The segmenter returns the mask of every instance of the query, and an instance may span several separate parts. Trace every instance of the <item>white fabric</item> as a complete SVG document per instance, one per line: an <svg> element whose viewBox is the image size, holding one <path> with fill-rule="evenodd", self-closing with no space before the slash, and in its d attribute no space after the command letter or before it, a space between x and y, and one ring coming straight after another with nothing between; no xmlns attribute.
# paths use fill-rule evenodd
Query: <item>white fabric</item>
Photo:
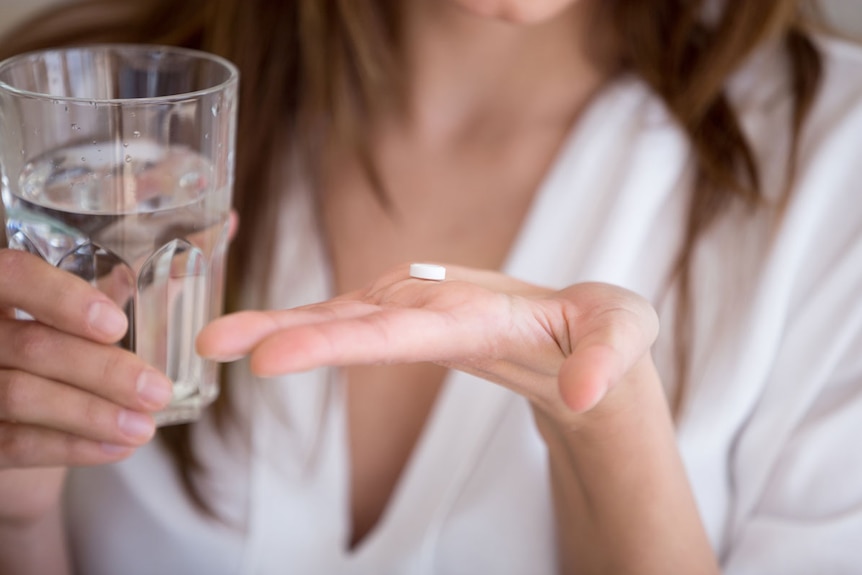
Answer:
<svg viewBox="0 0 862 575"><path fill-rule="evenodd" d="M696 259L695 308L688 399L678 425L678 441L709 536L727 574L862 573L862 310L862 200L858 175L862 156L862 51L840 43L825 43L826 69L824 89L805 132L795 193L779 228L772 211L732 210L701 243ZM172 469L159 446L150 446L120 465L74 471L67 494L71 535L81 574L455 574L538 575L554 573L554 539L545 452L524 400L492 384L452 372L380 524L356 551L347 552L349 521L347 445L341 392L336 372L320 370L264 383L244 379L246 402L253 409L251 447L220 447L206 424L197 431L221 511L233 520L228 527L199 518L184 499ZM692 178L689 146L657 100L636 80L624 79L609 88L583 116L541 188L504 269L508 274L553 287L591 279L624 285L659 304L666 327L671 321L663 289L679 237ZM767 49L739 74L731 88L764 166L764 183L771 197L777 197L788 136L789 101L777 54ZM328 296L328 272L307 196L295 193L284 211L271 306L288 307ZM665 327L654 352L665 381L672 381L671 328Z"/></svg>

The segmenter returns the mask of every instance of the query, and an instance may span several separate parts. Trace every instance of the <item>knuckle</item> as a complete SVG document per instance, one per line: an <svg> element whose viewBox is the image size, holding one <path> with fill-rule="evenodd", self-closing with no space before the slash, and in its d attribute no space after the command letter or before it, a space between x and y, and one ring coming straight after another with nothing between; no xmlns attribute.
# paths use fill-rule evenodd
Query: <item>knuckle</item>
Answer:
<svg viewBox="0 0 862 575"><path fill-rule="evenodd" d="M6 373L3 381L0 385L0 417L7 420L14 421L18 419L27 412L27 407L31 400L31 392L33 387L29 377L26 373L19 371L11 371Z"/></svg>
<svg viewBox="0 0 862 575"><path fill-rule="evenodd" d="M86 448L88 442L73 435L67 434L60 439L60 451L65 454L72 461L86 461L88 452Z"/></svg>
<svg viewBox="0 0 862 575"><path fill-rule="evenodd" d="M16 358L20 361L29 362L41 360L44 356L49 337L45 327L35 322L21 322L18 326L15 333L12 338L12 348Z"/></svg>
<svg viewBox="0 0 862 575"><path fill-rule="evenodd" d="M25 465L32 457L35 451L32 439L32 434L27 433L24 429L14 424L6 423L0 423L0 458L5 466L12 467L19 467Z"/></svg>
<svg viewBox="0 0 862 575"><path fill-rule="evenodd" d="M28 256L23 251L4 248L0 250L0 270L7 272L13 273L21 267L25 262Z"/></svg>
<svg viewBox="0 0 862 575"><path fill-rule="evenodd" d="M122 397L125 401L130 397L135 397L136 393L135 385L137 373L143 372L144 366L136 366L136 360L131 354L117 348L111 348L103 357L98 375L99 379L99 387L107 391L105 395L117 399Z"/></svg>
<svg viewBox="0 0 862 575"><path fill-rule="evenodd" d="M79 408L79 412L81 420L87 429L98 430L102 429L111 430L114 426L108 425L109 417L102 403L94 398L83 400Z"/></svg>
<svg viewBox="0 0 862 575"><path fill-rule="evenodd" d="M61 271L33 254L16 249L0 248L0 300L18 299L31 297L36 293L42 295L45 301L49 301L55 310L61 310L70 305L74 305L87 291L96 289L71 273Z"/></svg>
<svg viewBox="0 0 862 575"><path fill-rule="evenodd" d="M126 361L126 357L118 350L114 353L106 353L102 363L100 377L103 382L115 381L118 375L124 371Z"/></svg>
<svg viewBox="0 0 862 575"><path fill-rule="evenodd" d="M0 288L5 290L7 286L12 286L17 285L20 280L20 276L28 261L28 254L17 250L5 248L0 250Z"/></svg>
<svg viewBox="0 0 862 575"><path fill-rule="evenodd" d="M6 248L0 248L0 293L22 293L23 290L41 287L37 283L42 271L47 270L54 270L55 268L37 256L22 250Z"/></svg>
<svg viewBox="0 0 862 575"><path fill-rule="evenodd" d="M56 270L59 272L52 285L53 289L51 295L56 300L56 309L61 310L65 309L69 306L79 307L79 303L86 298L98 296L98 292L97 288L90 285L71 273L66 271Z"/></svg>

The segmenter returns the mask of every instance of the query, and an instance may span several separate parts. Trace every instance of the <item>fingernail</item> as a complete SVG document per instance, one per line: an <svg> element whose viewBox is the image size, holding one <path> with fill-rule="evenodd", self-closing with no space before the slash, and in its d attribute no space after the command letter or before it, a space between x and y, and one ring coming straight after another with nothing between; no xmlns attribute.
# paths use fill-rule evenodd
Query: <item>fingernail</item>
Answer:
<svg viewBox="0 0 862 575"><path fill-rule="evenodd" d="M154 433L155 429L153 417L140 413L123 409L118 416L118 425L122 432L131 437L142 438L148 438Z"/></svg>
<svg viewBox="0 0 862 575"><path fill-rule="evenodd" d="M243 358L247 354L235 353L213 352L209 350L198 347L196 351L201 357L205 359L222 363L227 363L236 361Z"/></svg>
<svg viewBox="0 0 862 575"><path fill-rule="evenodd" d="M173 397L173 390L171 381L154 370L147 369L140 374L136 382L136 390L138 395L145 403L154 408L159 409L167 405Z"/></svg>
<svg viewBox="0 0 862 575"><path fill-rule="evenodd" d="M96 330L106 336L111 337L121 337L125 332L127 328L127 321L125 315L115 307L105 302L99 301L92 304L89 309L88 318L89 324Z"/></svg>
<svg viewBox="0 0 862 575"><path fill-rule="evenodd" d="M242 354L231 354L229 355L220 355L222 356L215 355L204 358L221 363L229 363L237 361L246 356Z"/></svg>

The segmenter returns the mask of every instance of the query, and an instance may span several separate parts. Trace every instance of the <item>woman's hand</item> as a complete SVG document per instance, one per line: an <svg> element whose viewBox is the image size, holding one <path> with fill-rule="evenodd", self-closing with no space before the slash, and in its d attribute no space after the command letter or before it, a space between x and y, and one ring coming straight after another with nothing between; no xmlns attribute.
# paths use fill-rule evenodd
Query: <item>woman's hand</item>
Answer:
<svg viewBox="0 0 862 575"><path fill-rule="evenodd" d="M224 362L251 354L251 368L257 375L268 376L326 365L348 365L429 361L478 375L501 384L527 397L534 405L560 422L595 406L616 383L646 355L657 333L657 316L646 301L627 290L604 284L579 284L558 292L534 286L497 273L449 266L445 281L437 282L410 278L405 265L383 276L367 290L346 294L328 301L287 311L246 312L230 315L213 322L198 336L199 353Z"/></svg>
<svg viewBox="0 0 862 575"><path fill-rule="evenodd" d="M112 345L124 335L128 325L124 314L108 296L76 277L56 269L31 254L10 250L0 250L0 412L0 468L51 465L97 464L115 460L150 439L155 431L150 413L165 407L171 396L171 382L131 353ZM15 308L33 316L33 321L15 319Z"/></svg>
<svg viewBox="0 0 862 575"><path fill-rule="evenodd" d="M675 441L673 427L664 392L649 351L659 329L655 312L645 300L624 289L597 283L580 284L558 291L540 288L494 273L450 266L442 283L409 278L405 265L383 276L367 290L344 295L329 301L285 311L239 313L221 318L204 329L197 340L200 354L224 361L250 354L252 371L265 376L322 366L429 361L477 374L499 383L527 397L533 404L537 427L548 448L561 573L717 573L716 562L700 520Z"/></svg>
<svg viewBox="0 0 862 575"><path fill-rule="evenodd" d="M114 462L127 456L154 435L152 413L164 407L171 398L171 382L129 352L112 345L124 335L128 325L121 309L105 294L76 277L56 269L31 254L5 249L0 250L0 520L25 520L46 511L58 499L63 473L56 468ZM15 309L26 312L33 320L16 319ZM122 298L120 288L106 291Z"/></svg>

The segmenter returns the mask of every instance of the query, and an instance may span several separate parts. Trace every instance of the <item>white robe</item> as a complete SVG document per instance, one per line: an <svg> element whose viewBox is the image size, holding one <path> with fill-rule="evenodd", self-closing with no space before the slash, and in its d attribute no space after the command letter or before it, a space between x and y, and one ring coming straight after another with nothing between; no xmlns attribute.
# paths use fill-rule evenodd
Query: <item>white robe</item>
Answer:
<svg viewBox="0 0 862 575"><path fill-rule="evenodd" d="M862 50L834 41L824 42L825 72L823 89L804 133L794 194L779 228L771 210L731 209L702 240L696 254L693 330L687 399L678 422L678 442L708 535L727 575L862 573L862 266ZM461 373L451 373L379 524L356 551L345 548L349 539L348 458L343 399L336 371L322 370L256 383L239 369L244 406L254 410L248 443L219 444L205 419L194 435L210 469L207 487L229 525L201 519L186 500L162 448L152 444L121 464L73 471L66 496L71 539L80 572L87 575L188 574L459 574L538 575L555 573L555 546L545 447L534 428L527 401L495 385ZM653 353L666 384L672 384L672 320L663 289L678 245L692 181L690 145L657 98L637 79L621 78L590 106L568 139L542 185L504 267L506 273L541 285L561 287L588 279L619 284L646 296L660 308L664 327ZM734 79L730 89L762 165L765 191L774 200L780 193L789 139L787 82L776 50L764 49ZM269 306L288 307L322 299L330 294L327 265L307 196L298 192L285 202Z"/></svg>

